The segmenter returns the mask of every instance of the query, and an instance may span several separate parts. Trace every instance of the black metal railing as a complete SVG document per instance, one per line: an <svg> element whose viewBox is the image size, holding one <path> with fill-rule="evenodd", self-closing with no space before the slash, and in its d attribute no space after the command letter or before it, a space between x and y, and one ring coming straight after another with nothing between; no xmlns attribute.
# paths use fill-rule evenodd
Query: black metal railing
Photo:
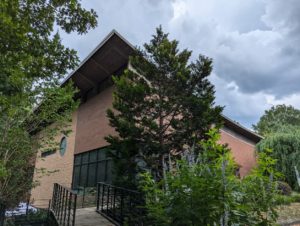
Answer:
<svg viewBox="0 0 300 226"><path fill-rule="evenodd" d="M77 193L77 209L84 208L96 207L97 195L97 189L96 185L93 187L87 187L85 183L83 186L84 187L79 186L75 187L72 187L72 190Z"/></svg>
<svg viewBox="0 0 300 226"><path fill-rule="evenodd" d="M2 203L0 203L0 226L3 226L4 224L5 216L6 206Z"/></svg>
<svg viewBox="0 0 300 226"><path fill-rule="evenodd" d="M76 205L77 199L77 193L69 188L68 188L63 185L56 183L54 185L52 203L51 209L53 214L55 217L59 225L70 226L74 226L75 224Z"/></svg>
<svg viewBox="0 0 300 226"><path fill-rule="evenodd" d="M143 209L141 208L143 205L142 193L135 191L126 189L104 183L100 182L97 185L97 211L102 215L117 225L124 225L125 222L127 222L127 225L135 225L142 226L143 222L142 218L143 216Z"/></svg>

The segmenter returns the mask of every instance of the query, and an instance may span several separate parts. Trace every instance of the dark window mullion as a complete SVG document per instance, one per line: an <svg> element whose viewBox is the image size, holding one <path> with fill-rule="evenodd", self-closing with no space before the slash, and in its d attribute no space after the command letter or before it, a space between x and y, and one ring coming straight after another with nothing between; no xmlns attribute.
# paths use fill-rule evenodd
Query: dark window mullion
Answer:
<svg viewBox="0 0 300 226"><path fill-rule="evenodd" d="M109 161L105 160L105 174L104 178L105 184L107 181L107 170L108 162Z"/></svg>
<svg viewBox="0 0 300 226"><path fill-rule="evenodd" d="M80 160L80 164L79 177L78 186L80 186L81 182L81 175L82 161L82 154L80 154L81 156Z"/></svg>
<svg viewBox="0 0 300 226"><path fill-rule="evenodd" d="M97 182L98 174L98 151L100 150L97 150L96 155L96 164L95 171L96 169L95 176L95 186L97 186L97 184L98 180Z"/></svg>

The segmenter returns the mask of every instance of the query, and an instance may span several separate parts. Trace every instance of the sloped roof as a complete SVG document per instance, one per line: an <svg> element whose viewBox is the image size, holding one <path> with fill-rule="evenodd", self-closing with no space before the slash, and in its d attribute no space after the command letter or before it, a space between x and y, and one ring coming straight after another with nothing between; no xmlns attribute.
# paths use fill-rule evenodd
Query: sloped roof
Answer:
<svg viewBox="0 0 300 226"><path fill-rule="evenodd" d="M61 84L63 87L71 78L74 83L80 90L84 92L93 88L98 88L98 83L107 77L113 75L116 70L128 62L130 56L135 56L134 46L131 44L122 36L115 30L112 30L96 47L80 64L77 68L66 77ZM224 122L226 127L230 128L238 132L252 140L257 142L265 138L248 129L235 122L224 115L222 115L222 119ZM81 95L79 92L75 98L75 99Z"/></svg>

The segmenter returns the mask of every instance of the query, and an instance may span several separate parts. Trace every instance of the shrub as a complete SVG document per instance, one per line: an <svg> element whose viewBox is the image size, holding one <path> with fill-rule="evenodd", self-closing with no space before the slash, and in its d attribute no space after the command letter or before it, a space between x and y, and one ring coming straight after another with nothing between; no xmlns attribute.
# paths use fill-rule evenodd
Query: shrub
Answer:
<svg viewBox="0 0 300 226"><path fill-rule="evenodd" d="M164 161L164 174L162 180L156 183L148 172L142 175L143 181L142 187L146 194L146 208L148 212L148 217L154 219L153 225L157 225L161 226L168 225L178 225L182 226L189 225L220 225L224 226L229 225L263 225L267 226L275 224L279 214L275 210L275 205L272 201L276 192L273 180L273 176L276 178L279 174L273 172L272 166L277 161L268 157L264 154L259 154L259 169L253 169L253 174L247 176L240 180L232 173L237 164L230 157L230 153L225 153L222 155L216 155L216 153L222 153L222 146L217 143L220 136L216 130L211 130L208 134L211 138L205 143L201 143L205 151L196 157L193 148L185 153L181 160L171 161L169 156L169 167ZM270 173L270 177L263 175L267 172Z"/></svg>
<svg viewBox="0 0 300 226"><path fill-rule="evenodd" d="M276 194L274 197L273 203L276 205L288 205L292 203L300 202L300 194L299 194L295 192L294 192L289 196L282 195L280 194Z"/></svg>
<svg viewBox="0 0 300 226"><path fill-rule="evenodd" d="M278 188L278 192L279 194L288 196L292 194L292 190L290 186L288 186L290 185L286 183L281 181L276 181L276 182L278 185L277 190Z"/></svg>

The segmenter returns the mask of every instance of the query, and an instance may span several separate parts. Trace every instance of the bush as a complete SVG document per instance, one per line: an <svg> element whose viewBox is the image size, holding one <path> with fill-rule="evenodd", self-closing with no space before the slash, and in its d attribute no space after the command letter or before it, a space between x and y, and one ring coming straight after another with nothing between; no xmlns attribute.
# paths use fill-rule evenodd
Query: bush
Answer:
<svg viewBox="0 0 300 226"><path fill-rule="evenodd" d="M275 185L273 181L273 176L276 178L279 174L273 172L272 166L276 161L269 157L264 153L259 155L259 169L252 169L253 173L240 180L232 173L237 164L230 157L230 153L225 153L221 156L215 153L222 153L222 146L216 142L221 136L213 130L208 133L211 138L205 143L201 143L206 151L196 156L193 149L187 151L181 160L177 160L171 161L169 156L169 166L164 162L164 172L162 180L157 183L153 180L148 172L142 175L143 179L143 189L146 194L146 208L148 212L148 217L154 219L153 225L157 225L161 226L168 225L188 226L192 225L196 226L201 225L263 225L265 226L274 225L279 216L275 209L275 204L271 201L276 194ZM270 172L270 177L263 175L267 172ZM171 163L176 161L176 165Z"/></svg>
<svg viewBox="0 0 300 226"><path fill-rule="evenodd" d="M295 203L300 202L300 194L299 194L295 192L291 192L293 193L289 196L282 195L278 194L277 193L274 197L273 203L276 205L288 205L292 203Z"/></svg>
<svg viewBox="0 0 300 226"><path fill-rule="evenodd" d="M290 185L286 183L281 181L276 181L276 182L278 185L277 189L279 194L283 195L288 196L292 194L292 190L290 186L288 186Z"/></svg>

